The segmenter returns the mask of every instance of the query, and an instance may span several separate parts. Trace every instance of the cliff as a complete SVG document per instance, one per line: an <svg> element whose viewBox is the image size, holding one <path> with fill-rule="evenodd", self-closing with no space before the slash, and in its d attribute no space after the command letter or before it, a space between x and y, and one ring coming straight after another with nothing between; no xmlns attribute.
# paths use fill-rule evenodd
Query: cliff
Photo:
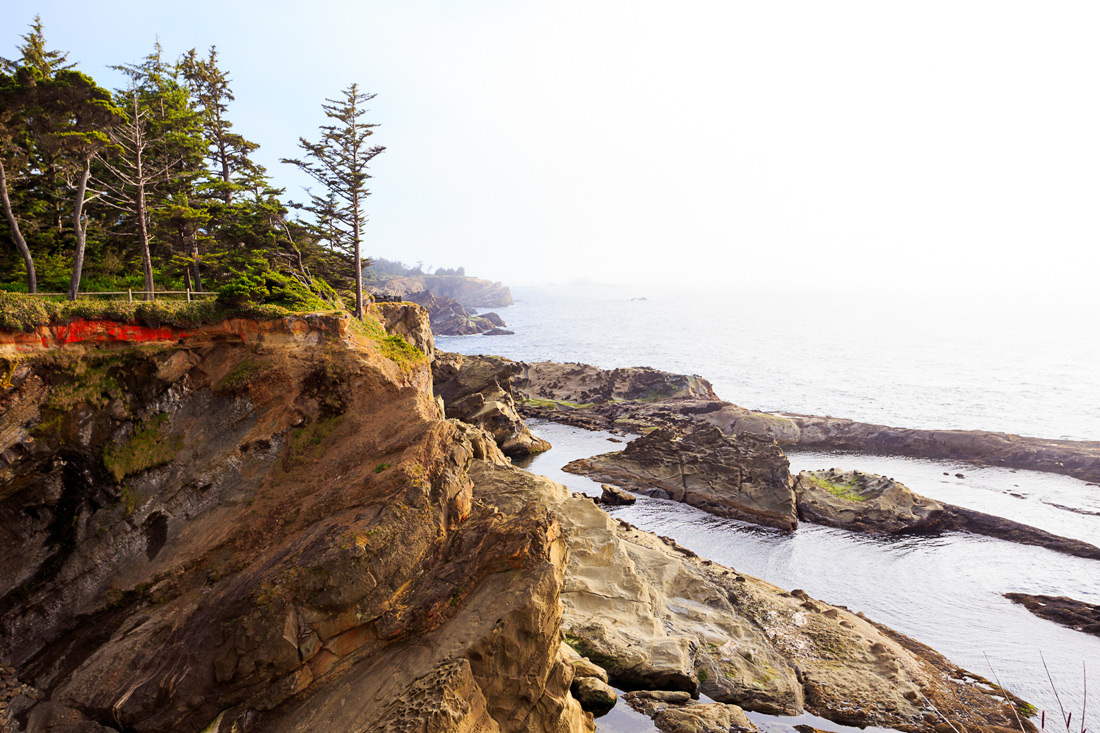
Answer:
<svg viewBox="0 0 1100 733"><path fill-rule="evenodd" d="M849 612L701 560L669 541L618 523L588 500L512 466L486 431L445 416L432 388L424 310L402 305L374 310L364 325L337 314L303 315L263 322L239 318L185 329L82 320L0 337L4 382L0 405L0 662L5 697L0 723L15 731L380 731L582 733L594 727L570 689L588 689L595 674L625 687L705 693L729 707L684 712L741 721L740 708L791 713L805 708L837 721L931 733L941 724L930 705L957 726L980 732L1009 724L1018 699L951 665L929 649ZM502 390L515 372L500 362L483 370ZM456 383L458 399L494 396ZM566 641L604 669L562 650Z"/></svg>
<svg viewBox="0 0 1100 733"><path fill-rule="evenodd" d="M425 275L423 276L403 276L365 282L366 287L376 293L402 296L407 294L428 291L434 295L452 299L469 308L493 308L510 306L514 303L509 289L500 283L474 277L451 275Z"/></svg>
<svg viewBox="0 0 1100 733"><path fill-rule="evenodd" d="M510 514L475 500L470 468L475 461L506 461L482 432L443 417L433 396L427 357L382 327L382 314L362 326L338 315L313 315L262 322L236 319L185 330L79 320L0 338L6 378L0 404L0 661L13 672L16 694L1 713L13 729L58 731L323 730L589 731L592 724L569 694L571 669L560 654L560 600L566 552L557 520L538 506ZM390 315L412 333L409 313Z"/></svg>

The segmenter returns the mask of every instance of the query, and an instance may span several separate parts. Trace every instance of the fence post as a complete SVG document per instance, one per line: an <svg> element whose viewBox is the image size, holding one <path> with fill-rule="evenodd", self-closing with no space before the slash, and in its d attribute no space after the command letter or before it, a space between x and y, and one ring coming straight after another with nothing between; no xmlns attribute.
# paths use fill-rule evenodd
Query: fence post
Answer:
<svg viewBox="0 0 1100 733"><path fill-rule="evenodd" d="M187 302L190 303L191 301L191 291L190 284L188 283L186 292L187 294Z"/></svg>
<svg viewBox="0 0 1100 733"><path fill-rule="evenodd" d="M128 299L129 303L133 303L132 288L128 288Z"/></svg>

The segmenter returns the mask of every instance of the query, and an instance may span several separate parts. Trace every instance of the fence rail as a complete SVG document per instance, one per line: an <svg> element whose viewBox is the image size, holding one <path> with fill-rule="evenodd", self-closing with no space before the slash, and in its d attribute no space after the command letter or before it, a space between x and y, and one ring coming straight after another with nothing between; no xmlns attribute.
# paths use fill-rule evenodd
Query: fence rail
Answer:
<svg viewBox="0 0 1100 733"><path fill-rule="evenodd" d="M183 290L179 291L165 290L144 291L131 289L126 291L93 291L79 292L76 298L88 298L98 296L126 296L129 302L134 302L135 296L139 300L145 300L149 295L153 301L160 295L185 295L188 303L194 298L217 297L219 292ZM59 296L68 297L68 292L38 292L36 293L21 293L24 295L50 297Z"/></svg>

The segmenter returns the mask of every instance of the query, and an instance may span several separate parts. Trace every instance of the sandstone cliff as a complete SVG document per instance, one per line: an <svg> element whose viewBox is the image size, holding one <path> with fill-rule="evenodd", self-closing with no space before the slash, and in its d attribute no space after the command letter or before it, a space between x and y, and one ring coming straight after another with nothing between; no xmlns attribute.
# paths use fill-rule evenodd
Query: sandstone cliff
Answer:
<svg viewBox="0 0 1100 733"><path fill-rule="evenodd" d="M362 326L338 316L303 316L268 322L228 321L183 331L104 322L73 322L0 338L5 380L0 406L0 664L13 669L21 689L0 714L15 731L591 731L592 723L569 694L572 668L560 653L561 590L567 554L558 520L542 506L509 513L476 500L471 465L506 463L490 438L479 430L444 418L432 393L427 357L373 320ZM425 330L409 312L394 313L391 325L415 339Z"/></svg>

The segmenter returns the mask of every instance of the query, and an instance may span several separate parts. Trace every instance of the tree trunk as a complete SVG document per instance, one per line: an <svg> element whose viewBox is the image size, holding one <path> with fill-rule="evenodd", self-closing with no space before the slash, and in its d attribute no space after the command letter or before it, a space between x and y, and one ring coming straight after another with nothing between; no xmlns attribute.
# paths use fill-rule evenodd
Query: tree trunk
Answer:
<svg viewBox="0 0 1100 733"><path fill-rule="evenodd" d="M134 120L134 135L136 198L136 212L139 222L139 233L142 261L145 296L145 301L153 300L154 285L148 229L145 192L145 182L142 155L144 147L143 133L139 115L138 95L136 89L133 94Z"/></svg>
<svg viewBox="0 0 1100 733"><path fill-rule="evenodd" d="M2 160L0 160L0 199L2 203L5 217L12 232L13 238L25 261L27 275L28 293L37 293L37 280L32 255L19 227L10 202L5 171Z"/></svg>
<svg viewBox="0 0 1100 733"><path fill-rule="evenodd" d="M195 290L201 292L203 291L199 256L200 257L197 232L191 232L187 235L190 242L190 255L193 261L191 267L192 279Z"/></svg>
<svg viewBox="0 0 1100 733"><path fill-rule="evenodd" d="M355 317L362 321L364 317L363 290L363 280L361 260L360 223L359 202L359 195L357 190L353 195L352 205L353 209L353 223L355 283L355 294L356 298Z"/></svg>
<svg viewBox="0 0 1100 733"><path fill-rule="evenodd" d="M92 155L88 153L84 160L76 195L74 211L74 222L77 239L73 269L68 294L68 300L74 301L78 295L86 244L86 225L83 221L83 212L87 185L90 175L90 167Z"/></svg>

